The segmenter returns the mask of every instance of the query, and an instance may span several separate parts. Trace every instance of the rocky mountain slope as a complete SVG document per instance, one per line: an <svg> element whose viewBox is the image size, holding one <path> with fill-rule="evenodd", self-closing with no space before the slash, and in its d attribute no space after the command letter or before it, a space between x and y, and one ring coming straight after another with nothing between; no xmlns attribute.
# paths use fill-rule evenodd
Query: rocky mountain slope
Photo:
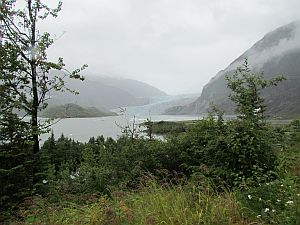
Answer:
<svg viewBox="0 0 300 225"><path fill-rule="evenodd" d="M206 113L212 103L216 105L228 114L234 113L234 104L228 99L229 91L226 84L225 77L227 75L233 74L235 69L243 63L245 58L247 58L252 70L256 72L263 72L265 78L269 79L279 75L284 75L287 80L282 82L276 87L268 88L262 93L265 98L269 109L268 113L275 116L294 117L300 115L300 21L296 21L287 25L281 27L267 34L259 41L243 54L235 60L225 69L221 71L214 77L210 81L203 89L201 96L194 102L188 105L172 107L167 110L167 114L201 114Z"/></svg>

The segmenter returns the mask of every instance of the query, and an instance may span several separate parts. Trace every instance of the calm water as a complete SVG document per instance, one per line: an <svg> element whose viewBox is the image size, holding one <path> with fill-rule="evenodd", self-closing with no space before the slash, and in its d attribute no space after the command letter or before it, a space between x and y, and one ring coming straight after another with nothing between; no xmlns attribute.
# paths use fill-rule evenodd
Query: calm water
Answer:
<svg viewBox="0 0 300 225"><path fill-rule="evenodd" d="M110 116L112 117L90 118L70 118L62 119L51 127L53 131L56 138L57 138L63 133L67 137L83 142L88 141L90 137L95 137L101 135L105 137L111 137L115 139L121 135L121 127L125 127L127 124L132 126L133 118L122 116ZM152 121L162 121L160 120L169 121L174 121L191 120L200 119L200 117L192 116L179 116L159 115L154 116L150 116ZM136 117L136 122L137 124L141 123L145 121L147 117ZM51 134L46 134L41 136L42 142L46 140Z"/></svg>

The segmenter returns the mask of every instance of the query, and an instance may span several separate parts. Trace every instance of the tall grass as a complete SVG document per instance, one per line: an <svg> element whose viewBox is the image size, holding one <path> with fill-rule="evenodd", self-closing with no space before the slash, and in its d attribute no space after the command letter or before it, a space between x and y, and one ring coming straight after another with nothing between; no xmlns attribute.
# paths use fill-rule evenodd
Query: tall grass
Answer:
<svg viewBox="0 0 300 225"><path fill-rule="evenodd" d="M186 224L184 225L197 224L246 224L246 220L243 216L240 204L236 201L234 196L232 193L226 192L222 194L218 194L209 188L205 191L199 191L197 187L192 185L163 187L152 181L147 187L137 193L132 194L127 198L127 202L134 214L134 224L162 224L171 225Z"/></svg>
<svg viewBox="0 0 300 225"><path fill-rule="evenodd" d="M214 192L212 188L208 187L204 190L200 190L193 184L170 186L163 186L158 184L154 181L150 181L138 191L129 193L115 192L113 198L99 197L95 202L85 205L74 204L74 203L49 204L46 199L35 199L31 208L21 210L21 215L25 220L24 224L57 224L63 225L78 224L105 224L110 225L133 224L140 225L144 224L149 225L155 224L176 225L187 225L200 224L215 225L250 224L251 220L246 218L243 213L243 209L232 192L225 192L221 194ZM14 224L23 224L15 222Z"/></svg>

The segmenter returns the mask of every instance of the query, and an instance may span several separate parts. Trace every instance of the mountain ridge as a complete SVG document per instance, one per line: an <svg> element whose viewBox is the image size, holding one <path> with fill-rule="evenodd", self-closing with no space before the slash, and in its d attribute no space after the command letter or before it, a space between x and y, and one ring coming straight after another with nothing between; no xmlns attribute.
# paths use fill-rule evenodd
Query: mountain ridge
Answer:
<svg viewBox="0 0 300 225"><path fill-rule="evenodd" d="M278 75L284 75L287 79L274 88L270 88L261 93L265 98L268 109L268 114L275 116L292 117L296 116L300 114L300 107L297 106L300 101L300 21L295 21L284 26L278 28L268 33L250 48L237 58L224 69L220 71L205 85L199 98L191 104L169 108L166 112L168 114L204 114L209 110L211 103L217 106L228 114L234 113L234 104L227 98L230 93L227 87L225 76L233 74L235 69L243 63L247 57L251 68L255 72L259 72L263 71L265 79L270 79Z"/></svg>

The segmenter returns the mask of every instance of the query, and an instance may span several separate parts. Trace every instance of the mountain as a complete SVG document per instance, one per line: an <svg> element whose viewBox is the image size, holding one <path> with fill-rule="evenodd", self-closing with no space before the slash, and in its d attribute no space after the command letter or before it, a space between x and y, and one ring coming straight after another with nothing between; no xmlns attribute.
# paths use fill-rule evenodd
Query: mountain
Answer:
<svg viewBox="0 0 300 225"><path fill-rule="evenodd" d="M131 79L114 78L105 76L90 76L89 79L93 81L101 83L105 85L114 87L125 91L134 96L138 98L147 98L161 96L166 96L167 94L159 89L148 84L143 82Z"/></svg>
<svg viewBox="0 0 300 225"><path fill-rule="evenodd" d="M53 107L50 107L45 110L41 113L41 117L52 118L77 118L92 117L96 117L113 116L117 115L116 113L108 112L104 112L94 107L86 108L84 108L78 105L74 104L64 104L66 105L61 105Z"/></svg>
<svg viewBox="0 0 300 225"><path fill-rule="evenodd" d="M167 114L201 114L206 113L212 103L216 105L228 114L234 113L234 104L228 98L230 92L226 85L225 76L233 74L235 69L243 63L245 58L247 58L251 68L254 72L263 72L266 79L272 78L278 75L284 75L287 80L282 82L276 87L271 87L262 92L268 107L268 113L274 116L293 117L300 115L300 21L295 21L266 34L261 40L256 43L248 50L231 63L227 68L221 71L206 84L199 98L192 103L184 106L178 106L167 109Z"/></svg>
<svg viewBox="0 0 300 225"><path fill-rule="evenodd" d="M77 91L81 94L76 95L66 92L61 93L57 92L53 92L51 95L50 105L56 105L70 103L74 103L84 107L96 107L103 110L108 109L112 109L120 107L131 106L135 106L144 105L149 103L149 98L155 96L164 96L167 94L162 91L152 86L142 82L134 80L114 78L110 78L97 76L86 76L86 80L82 81L67 79L65 82L66 86L73 90Z"/></svg>

